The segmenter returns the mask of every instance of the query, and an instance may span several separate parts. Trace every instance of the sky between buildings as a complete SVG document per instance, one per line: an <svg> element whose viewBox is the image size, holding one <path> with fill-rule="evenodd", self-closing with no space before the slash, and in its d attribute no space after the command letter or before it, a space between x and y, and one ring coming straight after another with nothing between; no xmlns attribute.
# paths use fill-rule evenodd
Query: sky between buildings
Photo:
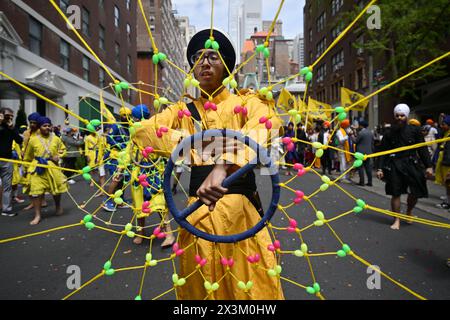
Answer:
<svg viewBox="0 0 450 320"><path fill-rule="evenodd" d="M188 16L190 20L190 24L195 26L197 30L211 27L210 26L211 0L172 0L174 7L178 11L178 15ZM298 34L303 32L303 8L306 0L285 0L279 19L283 21L283 34L286 39L292 39ZM228 0L215 0L214 15L214 26L228 32ZM273 20L281 0L263 0L263 5L262 20ZM244 0L248 2L253 0Z"/></svg>

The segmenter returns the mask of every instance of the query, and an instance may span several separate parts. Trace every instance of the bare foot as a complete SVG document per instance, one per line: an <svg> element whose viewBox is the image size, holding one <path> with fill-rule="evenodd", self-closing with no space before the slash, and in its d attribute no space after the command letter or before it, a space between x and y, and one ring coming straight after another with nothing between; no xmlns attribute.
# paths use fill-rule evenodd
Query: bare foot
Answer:
<svg viewBox="0 0 450 320"><path fill-rule="evenodd" d="M33 208L34 208L34 207L33 203L30 203L26 208L25 206L24 210L29 210Z"/></svg>
<svg viewBox="0 0 450 320"><path fill-rule="evenodd" d="M135 236L134 240L133 238L133 243L137 245L138 245L142 244L143 240L143 238L139 236Z"/></svg>
<svg viewBox="0 0 450 320"><path fill-rule="evenodd" d="M399 219L395 219L397 220L393 223L395 224L392 224L390 228L394 230L399 230L400 226L400 222Z"/></svg>
<svg viewBox="0 0 450 320"><path fill-rule="evenodd" d="M40 222L41 218L39 217L35 217L30 223L30 225L36 225Z"/></svg>
<svg viewBox="0 0 450 320"><path fill-rule="evenodd" d="M171 234L168 234L165 239L162 243L161 246L162 248L166 248L172 246L175 241L175 237Z"/></svg>

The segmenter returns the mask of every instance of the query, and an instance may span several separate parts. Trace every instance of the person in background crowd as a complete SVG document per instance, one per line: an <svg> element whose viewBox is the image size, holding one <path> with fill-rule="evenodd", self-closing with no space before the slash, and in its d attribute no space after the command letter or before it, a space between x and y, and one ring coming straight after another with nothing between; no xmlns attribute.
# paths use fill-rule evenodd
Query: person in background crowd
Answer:
<svg viewBox="0 0 450 320"><path fill-rule="evenodd" d="M294 164L298 162L298 158L297 153L295 147L293 150L289 151L285 145L285 154L286 152L285 158L285 162L289 164ZM295 138L294 124L290 121L284 133L283 138L287 137L291 138ZM285 174L287 175L291 175L291 167L293 166L288 166Z"/></svg>
<svg viewBox="0 0 450 320"><path fill-rule="evenodd" d="M340 165L340 172L343 173L349 168L349 164L352 159L352 155L347 152L353 152L351 149L349 132L351 131L350 126L350 120L346 119L341 122L339 130L337 130L336 136L338 143L338 148L342 150L347 151L345 152L339 151L338 154ZM345 174L345 178L348 182L352 182L349 177L349 173Z"/></svg>
<svg viewBox="0 0 450 320"><path fill-rule="evenodd" d="M305 150L307 146L307 144L303 142L297 141L296 145L298 160L301 164L305 164ZM299 124L297 124L296 134L296 138L303 141L308 141L307 135L306 134L304 128L300 122Z"/></svg>
<svg viewBox="0 0 450 320"><path fill-rule="evenodd" d="M68 127L64 129L64 133L61 139L65 146L67 151L63 158L64 168L75 170L75 164L77 159L80 155L79 148L84 145L84 141L75 139L76 129ZM70 171L65 171L65 174L68 180L67 182L71 185L77 183L71 177L75 174Z"/></svg>
<svg viewBox="0 0 450 320"><path fill-rule="evenodd" d="M417 202L418 198L428 197L428 191L426 181L426 176L432 176L432 168L431 161L426 146L421 148L408 150L383 156L381 162L381 168L377 172L377 178L385 180L386 184L385 189L387 194L392 196L391 201L391 207L393 212L400 213L401 204L400 199L400 195L408 193L406 214L412 217L412 212ZM394 109L395 125L383 136L381 151L390 150L415 144L424 142L424 139L420 132L420 128L415 126L408 125L407 121L410 111L409 107L405 104L399 104ZM394 222L390 228L397 231L400 227L400 219L396 217ZM426 175L424 174L423 165L426 167Z"/></svg>
<svg viewBox="0 0 450 320"><path fill-rule="evenodd" d="M330 139L330 122L326 121L324 121L322 126L322 130L320 132L318 136L318 140L321 144L326 145L328 146ZM332 161L329 149L327 148L324 152L322 157L320 159L322 167L322 171L324 175L325 174L327 170L330 175L331 175L332 165Z"/></svg>
<svg viewBox="0 0 450 320"><path fill-rule="evenodd" d="M363 120L359 124L362 128L357 137L355 142L356 146L356 151L364 154L369 155L373 153L373 149L374 139L373 133L368 129L368 125L367 121ZM360 186L364 186L364 172L365 170L368 180L367 186L372 186L372 163L370 157L363 162L363 166L359 167L359 175L360 179L359 184Z"/></svg>
<svg viewBox="0 0 450 320"><path fill-rule="evenodd" d="M6 107L0 108L0 158L7 159L12 159L12 146L14 141L20 145L22 144L23 140L19 134L18 130L14 128L14 113L12 109ZM2 192L2 216L14 216L17 214L12 212L12 189L13 167L12 162L0 161L0 177L2 184L3 191Z"/></svg>
<svg viewBox="0 0 450 320"><path fill-rule="evenodd" d="M34 218L29 225L35 225L39 223L41 219L41 204L46 192L52 194L55 202L56 211L56 215L63 215L63 210L61 204L61 194L67 192L66 178L60 169L56 168L47 168L35 166L41 164L53 166L57 166L60 158L64 156L66 151L65 147L60 138L51 132L52 124L50 119L46 117L39 117L38 122L40 133L30 138L28 147L24 156L24 161L30 162L26 169L29 175L30 187L29 193L33 200L35 214Z"/></svg>
<svg viewBox="0 0 450 320"><path fill-rule="evenodd" d="M437 162L436 169L435 182L445 187L446 193L446 199L441 203L436 206L443 209L450 209L450 142L446 142L439 145L439 157ZM447 115L444 119L441 126L443 133L443 138L450 137L450 115Z"/></svg>

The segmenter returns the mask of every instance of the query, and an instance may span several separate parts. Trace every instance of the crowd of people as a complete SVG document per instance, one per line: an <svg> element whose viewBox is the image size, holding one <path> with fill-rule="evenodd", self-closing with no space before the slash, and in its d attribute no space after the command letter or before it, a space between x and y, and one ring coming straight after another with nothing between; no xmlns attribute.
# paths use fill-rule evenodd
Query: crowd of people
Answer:
<svg viewBox="0 0 450 320"><path fill-rule="evenodd" d="M399 104L394 110L394 123L376 127L373 131L368 128L368 123L365 119L355 120L352 125L347 119L339 123L337 128L328 121L318 120L305 131L305 127L300 123L296 128L291 121L283 130L283 137L294 137L298 139L295 149L288 150L286 145L281 144L284 148L282 152L286 163L300 163L306 166L312 165L315 169L321 169L323 174L334 175L339 175L352 167L354 159L349 152L358 152L366 155L424 142L430 143L425 147L406 152L394 153L388 156L383 156L366 159L361 167L350 170L344 177L343 181L369 187L373 187L373 173L386 182L386 193L393 196L392 205L393 212L400 212L400 194L409 194L408 207L406 212L409 216L418 198L428 196L425 178L434 179L437 184L444 186L445 194L440 197L443 202L435 206L444 209L450 209L450 143L431 143L438 139L449 137L450 115L441 114L437 120L427 119L423 127L418 119L409 119L410 108L404 104ZM311 143L319 142L323 145L329 146L320 158L315 157L315 150ZM409 159L413 167L408 163L401 164L397 159ZM400 220L396 219L392 229L398 229ZM291 174L289 167L284 166L286 176ZM358 182L352 181L356 173L359 178ZM418 168L413 173L411 168ZM339 152L343 150L348 152Z"/></svg>
<svg viewBox="0 0 450 320"><path fill-rule="evenodd" d="M86 167L92 168L91 174L93 178L90 183L91 188L98 190L98 185L108 190L109 194L97 191L96 196L104 196L103 209L112 213L118 208L141 207L143 201L153 200L152 212L159 212L164 220L162 230L167 232L167 236L162 244L163 248L172 245L175 240L166 217L167 210L160 198L162 197L160 171L154 169L148 176L151 192L144 192L143 187L135 186L132 190L138 190L142 192L137 196L131 191L133 200L126 200L121 204L114 203L110 195L123 188L124 184L124 176L129 179L129 175L121 173L118 166L119 152L124 151L130 152L129 135L128 125L130 120L138 121L149 117L150 113L145 105L139 105L131 110L124 107L120 109L120 118L115 124L99 125L92 130L79 130L74 127L67 127L62 130L60 126L54 126L49 118L34 112L28 116L28 126L14 127L14 110L5 107L0 109L0 157L6 161L0 161L0 184L2 215L12 217L17 215L17 210L13 211L13 203L22 203L26 201L19 193L20 187L23 194L29 198L29 204L24 210L34 209L34 217L29 224L36 225L42 220L41 208L48 206L44 195L49 194L53 196L56 215L62 215L61 195L68 191L68 186L76 183L81 180L73 178L80 175L76 171ZM139 225L143 225L146 215L140 212L138 216ZM107 189L106 179L107 171L112 179ZM142 238L137 238L133 241L137 244L142 243ZM95 179L99 184L95 185Z"/></svg>

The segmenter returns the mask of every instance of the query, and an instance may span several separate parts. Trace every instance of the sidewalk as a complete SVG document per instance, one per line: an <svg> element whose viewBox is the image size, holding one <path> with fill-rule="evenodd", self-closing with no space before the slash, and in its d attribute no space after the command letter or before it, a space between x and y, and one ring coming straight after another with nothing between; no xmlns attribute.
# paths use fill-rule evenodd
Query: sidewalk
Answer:
<svg viewBox="0 0 450 320"><path fill-rule="evenodd" d="M434 180L427 180L427 185L429 194L429 198L423 198L419 199L417 203L416 208L420 209L428 213L450 220L450 212L447 210L438 208L434 205L442 203L440 197L445 194L445 189L441 186L434 183ZM352 185L356 187L361 188L369 192L372 192L390 199L392 197L385 195L385 183L380 180L376 178L376 175L374 171L373 176L373 187L364 186L360 186L357 184L359 181L359 176L357 172L353 178L354 183ZM407 195L402 195L401 202L406 206L406 201ZM367 184L367 177L365 177L365 181ZM404 206L402 205L402 211Z"/></svg>

